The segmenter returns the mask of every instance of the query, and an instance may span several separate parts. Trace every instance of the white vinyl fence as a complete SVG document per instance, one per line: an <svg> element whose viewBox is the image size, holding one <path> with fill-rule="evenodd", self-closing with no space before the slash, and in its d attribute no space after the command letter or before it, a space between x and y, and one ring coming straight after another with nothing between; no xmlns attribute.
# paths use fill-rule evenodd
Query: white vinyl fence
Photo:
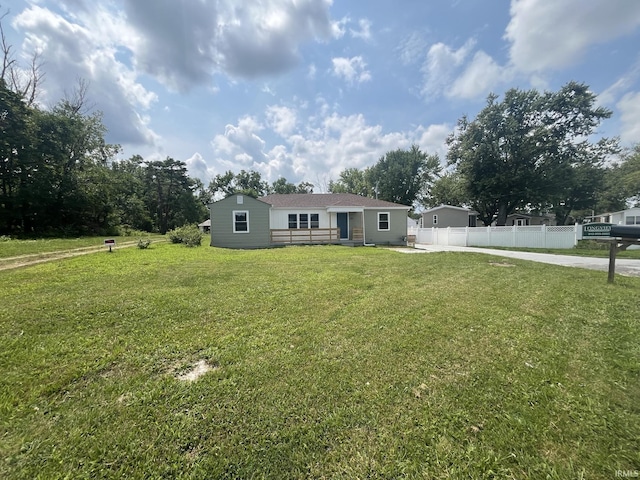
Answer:
<svg viewBox="0 0 640 480"><path fill-rule="evenodd" d="M582 237L581 225L576 224L569 226L548 226L544 225L534 226L476 227L419 228L410 229L408 233L416 236L416 243L448 246L507 247L554 248L573 248Z"/></svg>

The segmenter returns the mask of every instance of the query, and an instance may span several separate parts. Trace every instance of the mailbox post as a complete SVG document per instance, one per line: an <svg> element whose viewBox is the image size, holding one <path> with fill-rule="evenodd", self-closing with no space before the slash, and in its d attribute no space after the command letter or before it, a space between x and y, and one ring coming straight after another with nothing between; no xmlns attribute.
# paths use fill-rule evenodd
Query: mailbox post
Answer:
<svg viewBox="0 0 640 480"><path fill-rule="evenodd" d="M608 283L613 283L615 275L615 264L617 252L626 250L630 245L640 245L640 227L634 226L612 225L609 234L613 241L610 243L609 265L608 274Z"/></svg>
<svg viewBox="0 0 640 480"><path fill-rule="evenodd" d="M105 246L107 246L109 247L109 251L111 254L112 250L112 247L115 247L116 243L115 239L105 239L104 242Z"/></svg>

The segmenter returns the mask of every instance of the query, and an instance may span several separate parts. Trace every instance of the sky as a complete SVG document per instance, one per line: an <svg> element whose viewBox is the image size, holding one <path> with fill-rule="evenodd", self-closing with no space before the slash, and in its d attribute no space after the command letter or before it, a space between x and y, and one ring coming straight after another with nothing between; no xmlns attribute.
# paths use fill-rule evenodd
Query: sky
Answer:
<svg viewBox="0 0 640 480"><path fill-rule="evenodd" d="M446 165L446 139L462 115L473 118L483 107L490 92L500 95L510 88L556 91L570 80L586 83L597 96L599 104L613 110L613 116L600 125L598 136L619 136L623 147L640 143L640 0L214 0L10 0L2 5L4 31L16 59L26 67L34 53L38 53L45 76L38 100L44 108L72 92L79 78L88 83L88 103L103 112L108 142L122 145L119 159L138 154L151 161L171 157L186 162L190 175L207 183L219 173L253 169L270 183L282 177L295 184L305 180L315 185L315 192L326 192L330 180L337 180L342 169L370 167L388 151L417 145L426 153L437 154Z"/></svg>

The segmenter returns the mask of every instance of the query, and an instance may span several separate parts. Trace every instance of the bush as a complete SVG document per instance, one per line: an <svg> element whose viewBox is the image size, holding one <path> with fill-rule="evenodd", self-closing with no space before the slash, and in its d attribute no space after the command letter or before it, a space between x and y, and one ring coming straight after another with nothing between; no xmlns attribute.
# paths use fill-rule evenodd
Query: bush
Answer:
<svg viewBox="0 0 640 480"><path fill-rule="evenodd" d="M0 242L7 242L11 240L11 237L8 235L0 235Z"/></svg>
<svg viewBox="0 0 640 480"><path fill-rule="evenodd" d="M149 248L150 244L151 244L151 240L147 239L139 239L138 242L137 247L140 249L145 249Z"/></svg>
<svg viewBox="0 0 640 480"><path fill-rule="evenodd" d="M172 243L183 243L185 246L190 247L200 246L203 236L197 225L194 224L190 225L186 225L169 231L168 234L169 238Z"/></svg>

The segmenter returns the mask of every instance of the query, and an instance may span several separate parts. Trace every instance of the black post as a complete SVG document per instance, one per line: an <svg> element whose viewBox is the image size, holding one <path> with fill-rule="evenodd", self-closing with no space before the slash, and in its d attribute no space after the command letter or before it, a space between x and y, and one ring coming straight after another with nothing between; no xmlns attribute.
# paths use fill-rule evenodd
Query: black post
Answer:
<svg viewBox="0 0 640 480"><path fill-rule="evenodd" d="M615 269L615 265L617 250L618 250L617 245L617 239L610 243L609 261L608 278L608 283L614 283Z"/></svg>

